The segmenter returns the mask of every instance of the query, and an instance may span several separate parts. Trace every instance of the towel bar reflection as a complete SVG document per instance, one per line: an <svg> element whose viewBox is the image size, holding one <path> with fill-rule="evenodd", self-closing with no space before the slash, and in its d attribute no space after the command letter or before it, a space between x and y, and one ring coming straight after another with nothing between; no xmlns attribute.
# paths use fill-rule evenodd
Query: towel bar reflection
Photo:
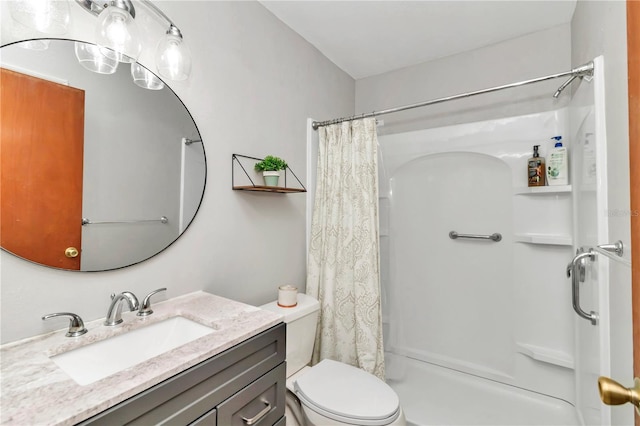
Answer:
<svg viewBox="0 0 640 426"><path fill-rule="evenodd" d="M168 218L165 216L163 216L158 219L134 220L109 221L92 221L87 218L82 218L82 226L88 225L99 224L110 224L133 223L156 222L160 222L164 224L168 223Z"/></svg>
<svg viewBox="0 0 640 426"><path fill-rule="evenodd" d="M455 231L450 231L448 236L452 239L463 238L474 239L491 240L495 242L498 242L502 240L502 235L499 233L494 233L490 235L467 234L460 234Z"/></svg>

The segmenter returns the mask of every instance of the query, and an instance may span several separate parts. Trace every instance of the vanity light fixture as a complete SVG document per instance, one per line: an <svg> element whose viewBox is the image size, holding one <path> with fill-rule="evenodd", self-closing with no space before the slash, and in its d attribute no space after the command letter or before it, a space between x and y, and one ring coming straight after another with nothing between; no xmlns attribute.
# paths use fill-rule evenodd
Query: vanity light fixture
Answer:
<svg viewBox="0 0 640 426"><path fill-rule="evenodd" d="M99 18L98 25L96 32L97 44L102 47L101 52L105 55L116 59L121 62L128 62L135 63L142 49L140 38L135 20L135 8L132 0L112 0L105 4L103 0L76 0L83 8ZM191 70L191 54L178 27L156 6L150 0L140 0L136 3L142 3L157 17L163 20L168 26L165 36L158 42L155 53L156 67L159 74L163 77L170 80L184 80L189 77Z"/></svg>
<svg viewBox="0 0 640 426"><path fill-rule="evenodd" d="M142 50L142 45L137 24L134 19L135 11L131 2L123 0L112 0L108 5L98 16L98 22L95 33L96 43L101 48L101 52L108 57L124 63L135 63Z"/></svg>
<svg viewBox="0 0 640 426"><path fill-rule="evenodd" d="M164 83L152 73L144 67L137 63L131 63L131 73L134 83L140 87L151 90L160 90L164 88Z"/></svg>
<svg viewBox="0 0 640 426"><path fill-rule="evenodd" d="M191 57L190 52L182 37L180 30L171 23L165 36L158 44L156 51L156 65L160 75L171 80L184 80L189 77L191 70Z"/></svg>
<svg viewBox="0 0 640 426"><path fill-rule="evenodd" d="M59 35L67 33L70 16L69 6L67 0L15 0L10 3L10 14L14 20L30 28L45 34Z"/></svg>
<svg viewBox="0 0 640 426"><path fill-rule="evenodd" d="M90 71L101 74L112 74L116 72L119 63L115 58L106 56L102 54L99 47L95 45L76 41L74 46L76 58L82 66Z"/></svg>

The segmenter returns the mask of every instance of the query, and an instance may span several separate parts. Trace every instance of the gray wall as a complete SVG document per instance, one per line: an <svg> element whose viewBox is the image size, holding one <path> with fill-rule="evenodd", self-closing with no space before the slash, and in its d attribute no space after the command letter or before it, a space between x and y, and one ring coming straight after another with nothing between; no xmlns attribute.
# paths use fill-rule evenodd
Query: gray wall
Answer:
<svg viewBox="0 0 640 426"><path fill-rule="evenodd" d="M356 113L360 113L406 105L543 76L571 69L571 47L570 28L568 24L531 34L486 47L372 77L361 79L356 82ZM380 117L386 125L378 128L379 134L390 134L454 124L465 123L556 109L567 104L568 95L556 100L551 96L561 83L556 80L449 102Z"/></svg>
<svg viewBox="0 0 640 426"><path fill-rule="evenodd" d="M278 284L292 283L305 288L305 195L257 194L231 190L231 153L237 153L260 157L270 154L284 157L300 178L306 175L306 121L308 117L329 117L353 114L355 85L353 80L256 2L163 1L158 4L181 29L192 50L193 70L190 80L171 84L192 114L202 136L207 157L207 187L200 210L190 227L178 241L159 255L138 265L119 270L95 273L77 273L54 270L28 263L4 252L0 256L2 343L65 327L67 320L44 322L39 317L50 312L72 311L89 320L105 317L110 293L129 290L141 297L155 288L168 287L166 296L159 295L158 300L198 290L202 290L252 304L261 304L276 298ZM91 41L95 20L71 1L72 26L66 37ZM0 2L2 21L2 44L31 36L12 22L6 2ZM151 40L139 61L151 68L155 44ZM158 35L163 34L162 27L152 28L153 21L145 21ZM17 38L12 32L23 32Z"/></svg>

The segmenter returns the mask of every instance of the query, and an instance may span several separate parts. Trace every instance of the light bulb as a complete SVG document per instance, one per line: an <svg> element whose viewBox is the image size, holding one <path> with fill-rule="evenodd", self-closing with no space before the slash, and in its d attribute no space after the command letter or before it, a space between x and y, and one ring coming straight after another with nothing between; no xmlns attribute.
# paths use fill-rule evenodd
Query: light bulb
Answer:
<svg viewBox="0 0 640 426"><path fill-rule="evenodd" d="M131 73L134 83L140 87L151 90L162 90L164 87L164 83L156 76L154 74L138 63L131 63Z"/></svg>
<svg viewBox="0 0 640 426"><path fill-rule="evenodd" d="M120 62L124 62L131 63L136 61L142 49L138 28L136 22L126 9L121 8L115 0L112 4L100 13L96 33L96 37L97 43L104 55Z"/></svg>
<svg viewBox="0 0 640 426"><path fill-rule="evenodd" d="M158 72L161 76L171 80L184 80L189 77L191 70L191 57L189 49L182 37L179 30L172 25L164 37L159 43L156 50L156 64Z"/></svg>
<svg viewBox="0 0 640 426"><path fill-rule="evenodd" d="M69 6L67 0L17 0L10 3L10 12L13 19L22 24L43 33L57 35L64 34L67 32L70 16Z"/></svg>
<svg viewBox="0 0 640 426"><path fill-rule="evenodd" d="M75 54L80 64L85 68L93 72L101 74L113 74L117 70L118 62L114 59L103 55L99 47L95 45L81 42L75 42Z"/></svg>

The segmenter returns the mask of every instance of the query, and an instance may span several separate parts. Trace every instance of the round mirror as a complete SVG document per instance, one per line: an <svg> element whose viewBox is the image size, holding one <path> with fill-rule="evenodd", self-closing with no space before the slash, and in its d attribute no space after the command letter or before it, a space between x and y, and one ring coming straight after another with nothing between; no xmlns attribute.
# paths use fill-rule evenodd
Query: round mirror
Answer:
<svg viewBox="0 0 640 426"><path fill-rule="evenodd" d="M108 68L99 56L92 61L87 52L100 50L89 45L69 40L51 39L46 50L30 48L28 40L4 46L0 50L1 82L0 138L1 162L0 203L0 236L2 249L27 260L50 267L81 271L102 271L126 267L148 259L172 244L186 229L196 214L203 195L206 178L206 159L200 135L192 117L176 94L152 73L136 64L118 63L115 71L103 72Z"/></svg>

